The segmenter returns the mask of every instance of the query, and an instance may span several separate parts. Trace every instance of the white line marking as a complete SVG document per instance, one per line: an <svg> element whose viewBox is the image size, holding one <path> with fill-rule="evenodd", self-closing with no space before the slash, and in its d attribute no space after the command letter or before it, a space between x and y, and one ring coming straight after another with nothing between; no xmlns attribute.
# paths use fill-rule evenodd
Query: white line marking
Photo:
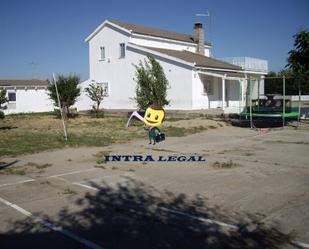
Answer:
<svg viewBox="0 0 309 249"><path fill-rule="evenodd" d="M116 177L120 175L118 174L111 174L109 175L104 175L100 177L96 178L92 178L87 181L91 181L94 182L102 180L104 178L112 177ZM88 180L84 181L85 182Z"/></svg>
<svg viewBox="0 0 309 249"><path fill-rule="evenodd" d="M116 177L120 177L118 178L127 177L134 176L134 173L127 172L122 175L116 174L103 175L99 177L95 178L92 178L88 180L82 181L86 183L90 181L93 182L99 181L105 179L103 178Z"/></svg>
<svg viewBox="0 0 309 249"><path fill-rule="evenodd" d="M92 168L90 169L84 170L74 171L66 173L55 175L49 176L45 178L52 178L64 176L69 175L82 173L90 171L97 170L96 168Z"/></svg>
<svg viewBox="0 0 309 249"><path fill-rule="evenodd" d="M154 187L159 188L161 188L174 183L173 181L165 183L158 185L154 185ZM153 185L153 184L152 183L152 185Z"/></svg>
<svg viewBox="0 0 309 249"><path fill-rule="evenodd" d="M1 184L0 187L3 187L8 186L21 184L29 182L35 181L35 179L28 179L30 180L25 180L11 183Z"/></svg>
<svg viewBox="0 0 309 249"><path fill-rule="evenodd" d="M164 211L172 213L177 214L188 217L192 219L198 220L209 224L215 224L220 226L229 228L233 230L238 230L238 228L237 226L226 223L211 219L208 219L196 216L190 214L175 210L166 208L164 207L160 207L156 206L160 209Z"/></svg>
<svg viewBox="0 0 309 249"><path fill-rule="evenodd" d="M60 226L55 225L47 221L33 215L33 214L26 210L0 197L0 202L14 209L28 217L32 218L34 222L39 223L44 226L52 230L60 233L70 238L79 242L84 245L88 248L95 249L103 249L102 247L96 244L95 243L83 238L76 235L70 231L65 229Z"/></svg>
<svg viewBox="0 0 309 249"><path fill-rule="evenodd" d="M239 228L238 226L215 220L211 219L204 218L196 216L183 212L166 208L164 207L160 207L156 205L153 206L167 212L168 212L185 216L190 218L193 219L210 224L214 224L231 229L232 230L236 230L236 232ZM309 248L309 244L304 243L300 241L294 240L290 242L292 244L305 249ZM72 184L76 185L90 189L95 191L99 191L101 189L84 184L80 183L74 183Z"/></svg>
<svg viewBox="0 0 309 249"><path fill-rule="evenodd" d="M300 241L293 240L292 242L291 240L291 244L292 244L299 247L304 248L309 248L309 244L305 243L304 243Z"/></svg>
<svg viewBox="0 0 309 249"><path fill-rule="evenodd" d="M204 218L188 214L180 211L169 209L164 207L160 207L156 205L153 205L153 207L160 209L164 211L172 213L181 215L194 219L207 223L212 224L216 224L220 226L227 227L234 230L237 230L238 228L237 226L229 224L215 220L209 219ZM90 189L95 191L99 191L101 189L94 187L84 184L80 183L73 183L73 184Z"/></svg>
<svg viewBox="0 0 309 249"><path fill-rule="evenodd" d="M98 191L99 189L85 184L79 183L72 183L73 185L77 185L83 187L93 190Z"/></svg>

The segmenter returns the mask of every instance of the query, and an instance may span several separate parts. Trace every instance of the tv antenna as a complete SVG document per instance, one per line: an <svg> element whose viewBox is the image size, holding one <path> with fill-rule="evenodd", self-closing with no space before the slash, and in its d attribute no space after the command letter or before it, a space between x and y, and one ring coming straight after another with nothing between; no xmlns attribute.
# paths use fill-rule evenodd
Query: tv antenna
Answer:
<svg viewBox="0 0 309 249"><path fill-rule="evenodd" d="M36 73L36 69L38 65L38 63L33 61L32 60L29 64L32 69L33 74L32 77L34 80L37 76L34 74Z"/></svg>
<svg viewBox="0 0 309 249"><path fill-rule="evenodd" d="M212 45L212 23L211 16L209 11L204 12L206 13L196 13L195 16L200 17L210 18L209 19L209 29L208 27L209 35L209 41ZM207 29L207 24L206 27Z"/></svg>

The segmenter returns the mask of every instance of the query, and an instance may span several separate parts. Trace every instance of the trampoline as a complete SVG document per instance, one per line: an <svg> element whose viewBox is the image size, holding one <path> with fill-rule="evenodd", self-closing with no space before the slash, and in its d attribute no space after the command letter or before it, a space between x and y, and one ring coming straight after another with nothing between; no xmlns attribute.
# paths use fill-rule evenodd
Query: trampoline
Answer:
<svg viewBox="0 0 309 249"><path fill-rule="evenodd" d="M292 105L293 100L292 95L286 95L286 77L284 76L282 77L271 77L265 78L265 84L270 83L268 82L275 83L277 87L282 81L282 88L281 93L277 93L265 94L264 93L260 94L260 86L258 82L257 90L255 85L255 89L257 91L253 91L253 82L255 79L249 77L246 98L246 103L240 112L238 120L232 120L232 123L241 126L249 126L253 128L280 127L278 126L284 127L288 122L296 120L298 126L300 115L300 99L301 95L300 90L300 86L298 92L298 111ZM294 83L291 80L290 84ZM238 106L241 106L240 102Z"/></svg>

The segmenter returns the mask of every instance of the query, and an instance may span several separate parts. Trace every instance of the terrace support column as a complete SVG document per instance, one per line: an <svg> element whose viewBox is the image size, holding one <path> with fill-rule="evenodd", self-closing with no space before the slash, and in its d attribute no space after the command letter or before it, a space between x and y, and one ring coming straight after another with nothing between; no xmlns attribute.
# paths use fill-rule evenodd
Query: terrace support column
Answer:
<svg viewBox="0 0 309 249"><path fill-rule="evenodd" d="M222 77L222 109L225 110L226 104L226 98L225 83L226 77L224 77L226 76Z"/></svg>
<svg viewBox="0 0 309 249"><path fill-rule="evenodd" d="M248 79L247 74L245 74L245 78L243 82L244 82L245 89L244 90L243 101L243 105L244 107L247 106L247 100L248 86L249 86L248 83Z"/></svg>
<svg viewBox="0 0 309 249"><path fill-rule="evenodd" d="M244 106L244 102L245 98L244 97L244 80L241 80L241 106L243 107Z"/></svg>
<svg viewBox="0 0 309 249"><path fill-rule="evenodd" d="M244 105L244 83L243 79L239 79L238 81L239 81L240 92L239 103L239 112L241 112Z"/></svg>

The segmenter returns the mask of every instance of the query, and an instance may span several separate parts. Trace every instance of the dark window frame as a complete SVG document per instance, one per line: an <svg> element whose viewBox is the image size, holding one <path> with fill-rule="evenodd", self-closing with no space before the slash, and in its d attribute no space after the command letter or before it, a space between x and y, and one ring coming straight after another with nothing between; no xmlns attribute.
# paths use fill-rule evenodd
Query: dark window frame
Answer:
<svg viewBox="0 0 309 249"><path fill-rule="evenodd" d="M8 92L8 101L11 102L16 102L16 92ZM15 97L12 97L13 96Z"/></svg>
<svg viewBox="0 0 309 249"><path fill-rule="evenodd" d="M118 58L125 58L125 50L126 48L125 43L120 43L119 45L120 53L120 57Z"/></svg>

